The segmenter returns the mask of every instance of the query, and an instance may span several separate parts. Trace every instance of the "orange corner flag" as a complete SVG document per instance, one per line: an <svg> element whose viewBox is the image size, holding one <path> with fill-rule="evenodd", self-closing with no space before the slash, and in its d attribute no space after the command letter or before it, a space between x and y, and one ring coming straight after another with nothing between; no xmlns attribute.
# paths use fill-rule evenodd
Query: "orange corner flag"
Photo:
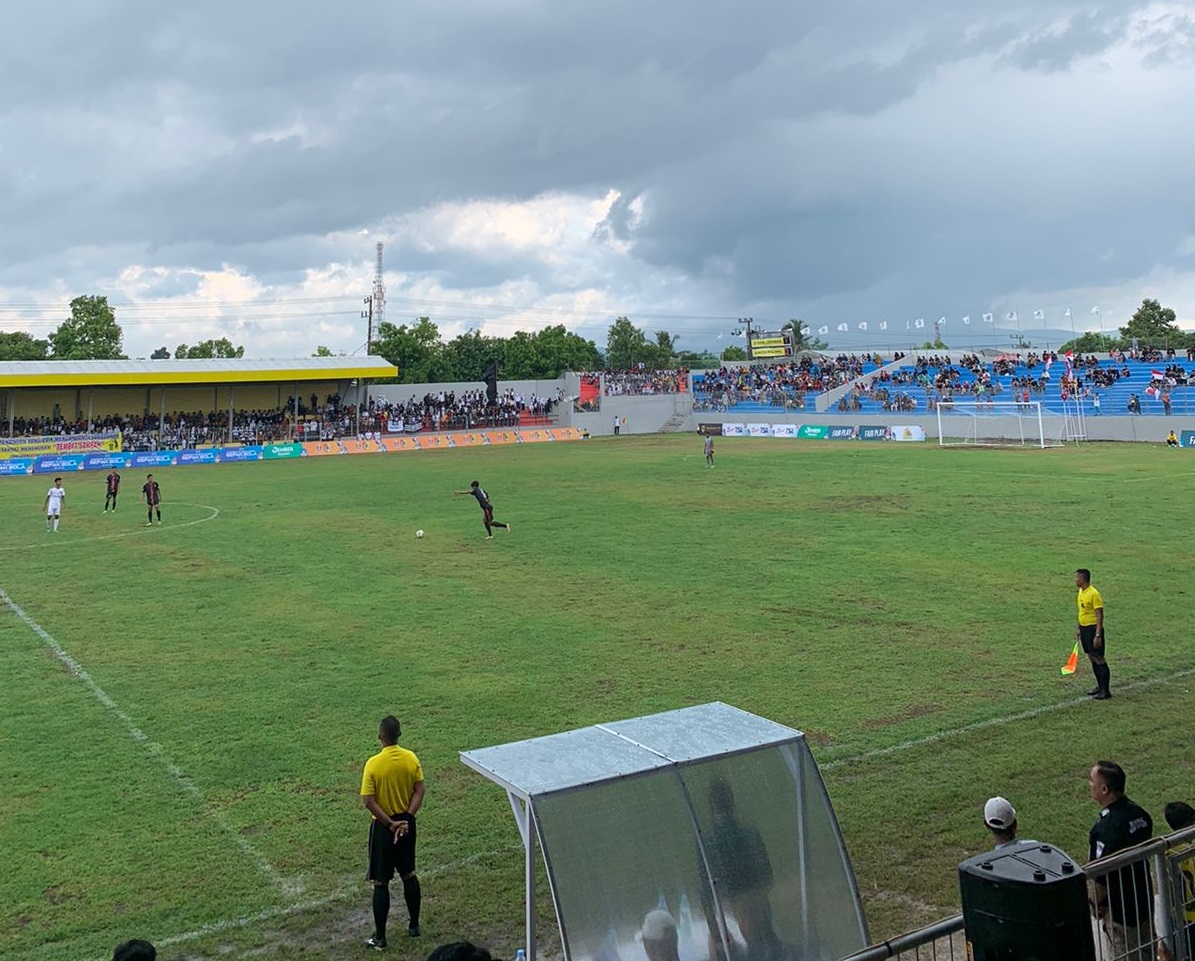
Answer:
<svg viewBox="0 0 1195 961"><path fill-rule="evenodd" d="M1065 676L1073 675L1077 670L1079 654L1079 650L1080 644L1076 642L1072 651L1066 662L1060 669L1060 673Z"/></svg>

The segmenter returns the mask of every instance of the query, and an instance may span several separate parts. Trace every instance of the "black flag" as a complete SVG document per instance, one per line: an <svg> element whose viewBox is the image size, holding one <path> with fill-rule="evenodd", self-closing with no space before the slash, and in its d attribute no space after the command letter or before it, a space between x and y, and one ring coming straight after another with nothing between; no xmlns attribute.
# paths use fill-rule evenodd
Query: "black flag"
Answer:
<svg viewBox="0 0 1195 961"><path fill-rule="evenodd" d="M491 361L485 369L483 376L483 380L486 384L487 388L486 392L488 401L491 406L496 403L498 394L497 381L497 365L495 361Z"/></svg>

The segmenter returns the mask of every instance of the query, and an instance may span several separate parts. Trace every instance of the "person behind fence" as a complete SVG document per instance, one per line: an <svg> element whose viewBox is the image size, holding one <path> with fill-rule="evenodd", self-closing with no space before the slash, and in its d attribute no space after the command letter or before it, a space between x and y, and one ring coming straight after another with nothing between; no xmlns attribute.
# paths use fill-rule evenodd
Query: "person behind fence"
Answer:
<svg viewBox="0 0 1195 961"><path fill-rule="evenodd" d="M1017 837L1018 828L1016 812L1011 803L1001 796L990 798L986 803L983 812L984 825L991 831L995 843L994 851L1020 842ZM1027 839L1023 843L1037 843Z"/></svg>
<svg viewBox="0 0 1195 961"><path fill-rule="evenodd" d="M648 961L679 961L677 924L668 910L656 909L646 914L640 933L640 939Z"/></svg>
<svg viewBox="0 0 1195 961"><path fill-rule="evenodd" d="M1153 938L1150 912L1152 903L1149 868L1144 860L1095 878L1088 884L1091 906L1107 944L1102 956L1133 961L1149 961ZM1100 759L1089 771L1089 790L1091 798L1101 806L1101 813L1089 833L1089 857L1094 861L1138 845L1152 838L1152 818L1143 808L1125 795L1126 774L1118 763Z"/></svg>
<svg viewBox="0 0 1195 961"><path fill-rule="evenodd" d="M1184 929L1189 959L1195 959L1195 851L1190 856L1179 862L1178 867L1181 874L1181 888L1183 901L1181 911L1182 927L1177 935L1182 936ZM1164 817L1171 831L1178 831L1195 826L1195 809L1190 804L1180 801L1172 801L1165 806ZM1158 961L1173 961L1174 955L1164 941L1158 941Z"/></svg>

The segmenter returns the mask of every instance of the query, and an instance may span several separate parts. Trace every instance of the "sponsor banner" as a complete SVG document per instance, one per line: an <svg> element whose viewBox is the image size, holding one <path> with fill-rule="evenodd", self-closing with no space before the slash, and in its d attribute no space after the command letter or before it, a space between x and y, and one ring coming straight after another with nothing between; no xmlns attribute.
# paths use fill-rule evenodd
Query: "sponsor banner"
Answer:
<svg viewBox="0 0 1195 961"><path fill-rule="evenodd" d="M1180 446L1184 447L1195 447L1195 431L1189 430L1182 430L1180 438Z"/></svg>
<svg viewBox="0 0 1195 961"><path fill-rule="evenodd" d="M905 426L893 426L891 429L891 439L895 441L908 442L918 442L926 440L926 435L923 427L915 425L907 425Z"/></svg>
<svg viewBox="0 0 1195 961"><path fill-rule="evenodd" d="M328 441L323 441L319 442L306 442L301 445L304 456L322 456L337 455L345 453L344 449L339 443Z"/></svg>
<svg viewBox="0 0 1195 961"><path fill-rule="evenodd" d="M547 429L531 429L518 431L521 442L528 443L535 443L555 440Z"/></svg>
<svg viewBox="0 0 1195 961"><path fill-rule="evenodd" d="M384 452L385 448L382 442L368 439L361 440L345 438L339 443L340 453L353 454L375 453Z"/></svg>
<svg viewBox="0 0 1195 961"><path fill-rule="evenodd" d="M889 430L886 426L874 425L859 426L858 433L858 439L865 441L880 441L888 439L888 434Z"/></svg>
<svg viewBox="0 0 1195 961"><path fill-rule="evenodd" d="M0 459L11 457L29 457L71 454L84 454L90 452L119 452L121 448L121 436L117 434L76 434L4 438L0 438Z"/></svg>
<svg viewBox="0 0 1195 961"><path fill-rule="evenodd" d="M417 450L421 449L420 440L414 437L394 437L385 439L382 445L385 450L392 451L396 451Z"/></svg>
<svg viewBox="0 0 1195 961"><path fill-rule="evenodd" d="M484 434L479 432L468 432L455 434L453 439L456 446L460 447L477 446L482 446L488 443L488 441Z"/></svg>
<svg viewBox="0 0 1195 961"><path fill-rule="evenodd" d="M778 438L794 438L798 436L798 427L794 424L773 424L771 427L771 436Z"/></svg>
<svg viewBox="0 0 1195 961"><path fill-rule="evenodd" d="M752 437L768 437L772 436L771 425L767 424L752 423L747 425L747 434Z"/></svg>
<svg viewBox="0 0 1195 961"><path fill-rule="evenodd" d="M453 442L448 435L440 434L423 435L419 439L419 445L421 449L442 449L454 446Z"/></svg>
<svg viewBox="0 0 1195 961"><path fill-rule="evenodd" d="M824 439L828 436L829 430L829 426L819 425L800 425L797 436L804 439Z"/></svg>
<svg viewBox="0 0 1195 961"><path fill-rule="evenodd" d="M720 423L699 423L697 430L698 434L708 436L723 436L723 425Z"/></svg>
<svg viewBox="0 0 1195 961"><path fill-rule="evenodd" d="M133 452L127 465L131 468L144 467L166 467L174 465L180 452L171 450L166 451Z"/></svg>
<svg viewBox="0 0 1195 961"><path fill-rule="evenodd" d="M213 447L203 449L189 449L178 451L175 463L179 465L210 464L217 463L219 451Z"/></svg>
<svg viewBox="0 0 1195 961"><path fill-rule="evenodd" d="M301 443L286 443L284 444L270 444L262 446L262 451L263 459L287 459L301 457L303 452Z"/></svg>
<svg viewBox="0 0 1195 961"><path fill-rule="evenodd" d="M33 458L5 458L0 460L0 476L9 475L22 475L32 473L34 462Z"/></svg>
<svg viewBox="0 0 1195 961"><path fill-rule="evenodd" d="M831 426L827 435L828 439L843 440L850 440L856 438L856 428L852 426Z"/></svg>
<svg viewBox="0 0 1195 961"><path fill-rule="evenodd" d="M576 440L582 437L580 429L572 426L567 428L551 428L550 432L556 440Z"/></svg>
<svg viewBox="0 0 1195 961"><path fill-rule="evenodd" d="M722 428L722 432L723 436L746 436L747 430L745 424L737 423L723 423Z"/></svg>
<svg viewBox="0 0 1195 961"><path fill-rule="evenodd" d="M131 453L96 453L84 455L83 470L99 470L126 469L129 465Z"/></svg>
<svg viewBox="0 0 1195 961"><path fill-rule="evenodd" d="M783 357L789 353L787 349L782 343L778 346L760 346L760 342L757 340L752 342L751 349L752 358L760 358Z"/></svg>
<svg viewBox="0 0 1195 961"><path fill-rule="evenodd" d="M256 461L262 459L262 450L260 446L251 445L239 447L226 447L219 452L218 459L224 462L233 462Z"/></svg>
<svg viewBox="0 0 1195 961"><path fill-rule="evenodd" d="M33 460L33 473L54 473L79 471L83 469L84 454L69 454L67 455L39 456Z"/></svg>
<svg viewBox="0 0 1195 961"><path fill-rule="evenodd" d="M490 444L508 444L521 442L518 434L514 431L486 431L486 437Z"/></svg>

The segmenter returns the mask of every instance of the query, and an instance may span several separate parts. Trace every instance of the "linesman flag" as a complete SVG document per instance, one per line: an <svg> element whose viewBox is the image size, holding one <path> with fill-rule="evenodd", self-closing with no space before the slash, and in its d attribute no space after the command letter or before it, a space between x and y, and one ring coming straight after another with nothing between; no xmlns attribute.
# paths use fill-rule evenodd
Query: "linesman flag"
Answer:
<svg viewBox="0 0 1195 961"><path fill-rule="evenodd" d="M1060 674L1064 676L1069 676L1075 674L1078 664L1079 652L1080 644L1076 642L1066 662L1060 669Z"/></svg>

